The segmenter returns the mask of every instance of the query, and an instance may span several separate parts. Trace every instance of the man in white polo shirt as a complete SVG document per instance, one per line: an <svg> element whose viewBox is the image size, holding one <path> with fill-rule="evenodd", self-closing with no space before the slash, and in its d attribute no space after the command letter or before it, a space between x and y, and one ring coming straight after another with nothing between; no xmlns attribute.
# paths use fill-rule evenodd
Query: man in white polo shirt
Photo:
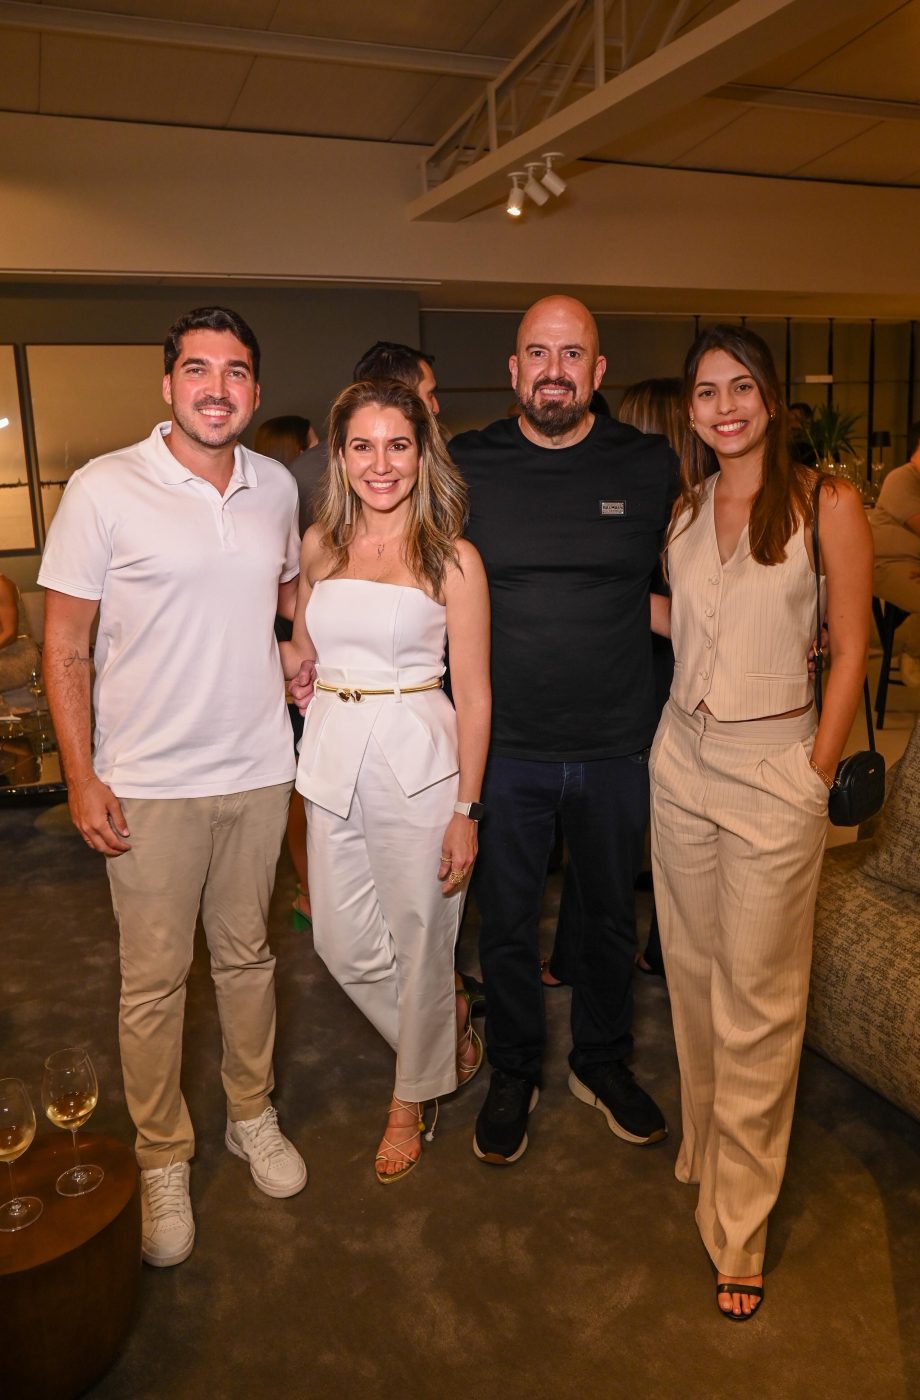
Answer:
<svg viewBox="0 0 920 1400"><path fill-rule="evenodd" d="M238 443L259 402L259 346L250 328L234 311L206 307L181 317L166 336L163 393L172 417L132 447L95 459L72 476L52 524L38 581L47 589L44 651L46 684L64 766L72 818L88 845L105 855L119 931L122 980L119 1029L127 1103L136 1127L142 1190L144 1259L158 1266L177 1264L191 1254L195 1230L187 1184L195 1137L180 1083L185 988L199 907L205 927L222 1031L222 1078L227 1100L226 1147L249 1162L252 1180L270 1196L288 1197L303 1188L308 1172L298 1152L280 1132L270 1099L275 1025L274 962L266 937L267 914L295 771L281 667L273 632L275 610L291 612L298 570L297 490L283 466L247 450ZM90 743L90 633L97 611L93 747Z"/></svg>

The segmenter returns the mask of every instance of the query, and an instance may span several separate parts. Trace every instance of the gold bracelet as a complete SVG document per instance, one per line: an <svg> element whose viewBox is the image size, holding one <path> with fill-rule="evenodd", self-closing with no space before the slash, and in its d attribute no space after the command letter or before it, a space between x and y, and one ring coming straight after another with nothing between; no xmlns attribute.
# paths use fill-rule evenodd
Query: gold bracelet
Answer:
<svg viewBox="0 0 920 1400"><path fill-rule="evenodd" d="M829 790L833 789L836 780L830 777L809 757L809 764L812 769L821 779Z"/></svg>

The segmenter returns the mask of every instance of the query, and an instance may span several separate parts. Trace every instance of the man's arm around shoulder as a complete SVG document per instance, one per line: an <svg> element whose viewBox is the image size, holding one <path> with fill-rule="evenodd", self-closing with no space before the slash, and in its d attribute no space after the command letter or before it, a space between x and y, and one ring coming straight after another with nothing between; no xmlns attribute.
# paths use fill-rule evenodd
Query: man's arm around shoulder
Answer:
<svg viewBox="0 0 920 1400"><path fill-rule="evenodd" d="M44 679L68 791L68 799L72 820L88 845L108 856L117 856L131 848L125 838L129 835L121 805L112 790L97 777L92 766L90 684L90 632L98 607L98 600L81 598L52 589L46 589L43 659Z"/></svg>

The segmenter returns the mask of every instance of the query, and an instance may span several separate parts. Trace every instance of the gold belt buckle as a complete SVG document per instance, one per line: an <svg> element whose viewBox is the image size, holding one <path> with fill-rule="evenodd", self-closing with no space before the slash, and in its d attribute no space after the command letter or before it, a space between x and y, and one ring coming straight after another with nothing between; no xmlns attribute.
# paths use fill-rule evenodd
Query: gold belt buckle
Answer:
<svg viewBox="0 0 920 1400"><path fill-rule="evenodd" d="M363 697L359 689L352 689L342 688L337 691L338 698L343 702L353 701L357 703L361 701Z"/></svg>

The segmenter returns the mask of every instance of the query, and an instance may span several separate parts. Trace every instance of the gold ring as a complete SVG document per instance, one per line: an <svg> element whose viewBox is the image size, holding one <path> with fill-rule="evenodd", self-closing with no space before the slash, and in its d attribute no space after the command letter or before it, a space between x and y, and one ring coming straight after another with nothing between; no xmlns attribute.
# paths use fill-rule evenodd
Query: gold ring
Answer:
<svg viewBox="0 0 920 1400"><path fill-rule="evenodd" d="M465 876L465 871L461 870L452 870L448 878L450 883L458 884L461 883Z"/></svg>

